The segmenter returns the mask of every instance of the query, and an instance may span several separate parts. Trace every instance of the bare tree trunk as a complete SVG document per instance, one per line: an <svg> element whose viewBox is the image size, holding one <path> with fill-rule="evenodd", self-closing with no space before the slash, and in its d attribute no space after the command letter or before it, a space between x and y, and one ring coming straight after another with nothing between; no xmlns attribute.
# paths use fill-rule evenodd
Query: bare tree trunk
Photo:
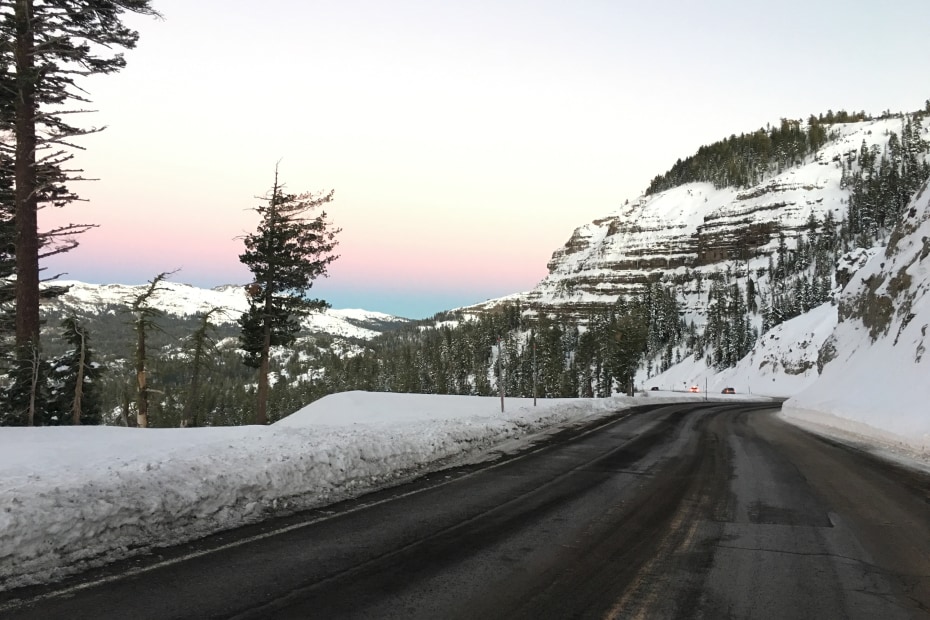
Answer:
<svg viewBox="0 0 930 620"><path fill-rule="evenodd" d="M270 363L270 350L271 330L270 325L265 324L264 333L264 340L260 360L257 396L257 405L256 424L263 425L267 425L267 404L269 389L269 382L268 378Z"/></svg>
<svg viewBox="0 0 930 620"><path fill-rule="evenodd" d="M75 425L80 425L82 410L84 372L86 351L85 344L85 337L83 331L77 330L80 337L80 347L74 399L72 407L72 423Z"/></svg>
<svg viewBox="0 0 930 620"><path fill-rule="evenodd" d="M120 410L120 419L124 427L133 427L132 421L129 415L129 411L130 407L129 402L130 401L129 397L128 392L124 392L122 398Z"/></svg>
<svg viewBox="0 0 930 620"><path fill-rule="evenodd" d="M36 160L37 141L35 124L36 110L34 75L34 41L32 0L17 0L14 11L16 34L14 55L16 64L17 84L17 94L15 98L15 136L16 142L14 168L15 188L14 197L15 207L16 301L16 345L22 352L31 351L33 356L37 358L39 346L39 289ZM29 425L34 424L34 392L29 414Z"/></svg>
<svg viewBox="0 0 930 620"><path fill-rule="evenodd" d="M144 326L140 325L138 329L138 335L136 357L135 363L137 380L137 426L141 428L147 428L148 424L148 398L145 363L145 331Z"/></svg>
<svg viewBox="0 0 930 620"><path fill-rule="evenodd" d="M37 344L29 348L30 356L30 364L31 372L29 398L29 403L27 413L27 422L28 426L35 426L36 405L39 377L39 371L40 365Z"/></svg>

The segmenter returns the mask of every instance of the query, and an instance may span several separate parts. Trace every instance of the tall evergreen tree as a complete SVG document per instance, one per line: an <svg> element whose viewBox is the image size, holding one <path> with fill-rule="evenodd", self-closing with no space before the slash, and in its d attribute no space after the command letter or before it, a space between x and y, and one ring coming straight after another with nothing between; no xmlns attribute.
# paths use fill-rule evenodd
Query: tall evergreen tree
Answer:
<svg viewBox="0 0 930 620"><path fill-rule="evenodd" d="M256 232L244 238L245 249L239 260L251 270L254 280L248 287L249 308L239 320L241 328L240 341L246 365L258 369L256 424L267 424L268 379L271 346L287 346L293 343L300 328L299 320L310 312L324 309L329 306L324 300L307 298L307 294L316 278L327 275L328 266L339 257L332 253L339 242L335 239L339 229L333 227L323 210L311 218L310 214L333 200L333 192L316 194L309 193L291 194L285 192L276 168L273 187L255 210L261 218Z"/></svg>
<svg viewBox="0 0 930 620"><path fill-rule="evenodd" d="M98 130L75 127L65 120L70 102L87 102L85 91L75 83L78 78L116 72L126 64L121 53L109 53L115 48L133 48L139 36L120 21L125 12L155 15L149 0L5 0L0 6L0 129L12 134L15 144L4 146L13 152L16 278L16 348L39 350L39 257L43 241L38 229L37 211L43 203L61 206L76 198L64 185L75 177L63 167L71 158L68 148L73 138ZM81 231L84 227L65 226L52 236L62 236ZM73 247L73 242L65 242L64 248Z"/></svg>

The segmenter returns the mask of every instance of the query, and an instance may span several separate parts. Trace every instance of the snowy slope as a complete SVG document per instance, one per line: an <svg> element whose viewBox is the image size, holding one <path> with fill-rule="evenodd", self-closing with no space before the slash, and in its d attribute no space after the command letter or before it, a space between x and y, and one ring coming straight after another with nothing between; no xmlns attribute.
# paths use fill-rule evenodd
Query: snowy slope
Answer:
<svg viewBox="0 0 930 620"><path fill-rule="evenodd" d="M180 283L163 282L153 299L152 305L169 315L190 316L209 311L213 307L222 309L222 315L216 318L217 322L234 322L248 307L247 295L244 287L236 285L227 285L210 289L203 289ZM369 339L380 334L379 326L386 323L398 323L406 320L382 313L356 309L329 309L322 312L312 314L304 320L304 329L349 338ZM52 308L65 309L87 313L99 312L103 309L126 304L148 286L119 284L97 285L73 281L55 281L54 285L71 287L69 292L44 306Z"/></svg>
<svg viewBox="0 0 930 620"><path fill-rule="evenodd" d="M650 378L641 373L637 378L637 384L647 388L654 386L667 390L684 390L696 384L703 393L705 387L712 394L719 394L724 387L733 387L740 395L749 393L784 398L789 397L810 386L819 378L818 358L824 342L833 332L837 322L837 307L828 303L779 325L768 332L759 340L749 354L734 367L718 372L704 360L687 359L656 376Z"/></svg>
<svg viewBox="0 0 930 620"><path fill-rule="evenodd" d="M910 215L893 235L889 247L863 250L841 265L853 275L835 304L829 303L779 325L762 336L751 352L734 367L717 373L705 360L687 359L655 377L637 376L637 385L681 391L693 385L717 395L723 387L733 387L739 392L789 398L783 408L785 418L816 431L900 455L909 455L930 463L930 355L930 242L930 190L926 186L911 205Z"/></svg>
<svg viewBox="0 0 930 620"><path fill-rule="evenodd" d="M909 214L893 234L888 249L875 255L854 276L841 294L839 306L841 319L827 345L834 351L821 376L815 383L792 398L785 405L786 414L795 419L813 421L930 455L930 356L926 353L930 344L930 191L926 184L910 206ZM889 395L893 395L894 407L888 406Z"/></svg>

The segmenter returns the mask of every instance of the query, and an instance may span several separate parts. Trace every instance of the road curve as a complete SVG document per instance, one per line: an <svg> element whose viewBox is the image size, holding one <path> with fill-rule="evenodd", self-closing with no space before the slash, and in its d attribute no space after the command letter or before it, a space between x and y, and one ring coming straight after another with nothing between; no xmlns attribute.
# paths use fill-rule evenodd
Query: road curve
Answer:
<svg viewBox="0 0 930 620"><path fill-rule="evenodd" d="M333 507L232 532L97 571L50 587L35 587L0 594L2 618L482 618L846 618L930 618L930 477L810 434L782 421L770 405L696 403L640 407L488 467L449 470L409 485Z"/></svg>

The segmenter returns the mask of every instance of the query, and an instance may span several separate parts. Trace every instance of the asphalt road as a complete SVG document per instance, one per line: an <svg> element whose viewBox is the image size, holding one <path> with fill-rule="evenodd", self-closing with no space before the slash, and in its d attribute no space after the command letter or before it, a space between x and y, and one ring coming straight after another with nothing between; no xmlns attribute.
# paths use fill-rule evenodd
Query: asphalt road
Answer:
<svg viewBox="0 0 930 620"><path fill-rule="evenodd" d="M96 571L50 588L32 588L0 594L0 618L323 618L533 619L548 618L845 618L882 619L930 617L930 475L903 468L805 432L778 419L774 410L752 405L692 404L642 408L488 467L450 470L410 485L318 511L262 524Z"/></svg>

